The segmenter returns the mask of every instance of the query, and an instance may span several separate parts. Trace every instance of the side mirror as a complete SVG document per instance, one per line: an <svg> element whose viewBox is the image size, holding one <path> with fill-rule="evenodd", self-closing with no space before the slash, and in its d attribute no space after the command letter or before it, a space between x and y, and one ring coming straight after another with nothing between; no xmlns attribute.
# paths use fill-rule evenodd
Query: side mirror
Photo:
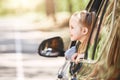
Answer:
<svg viewBox="0 0 120 80"><path fill-rule="evenodd" d="M49 57L55 57L60 56L64 56L64 45L63 41L61 37L54 37L52 38L44 40L39 46L38 51L38 52L40 56Z"/></svg>

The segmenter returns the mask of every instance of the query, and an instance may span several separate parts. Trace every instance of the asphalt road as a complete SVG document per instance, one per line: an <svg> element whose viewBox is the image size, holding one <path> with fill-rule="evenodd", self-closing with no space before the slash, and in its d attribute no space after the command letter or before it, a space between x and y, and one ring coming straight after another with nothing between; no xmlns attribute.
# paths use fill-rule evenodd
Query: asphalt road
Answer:
<svg viewBox="0 0 120 80"><path fill-rule="evenodd" d="M34 17L34 14L31 15L27 14L29 15L17 16L11 16L9 15L5 17L0 17L0 80L56 80L57 78L57 73L60 67L63 65L64 61L64 57L48 58L42 57L38 55L37 51L38 47L43 40L53 37L58 36L62 37L65 44L65 49L68 47L69 43L69 33L68 26L66 29L65 27L60 29L55 30L56 27L55 25L54 27L54 22L47 18L43 20L40 18L44 16L39 16ZM63 19L67 17L63 16L65 15L61 16L59 15L60 19L60 23L62 23ZM33 23L37 20L38 20L37 23ZM46 29L49 29L49 31L46 31ZM52 24L52 25L50 28L49 26ZM41 21L43 22L39 22L39 20ZM52 31L50 30L54 30L55 31ZM68 17L70 16L68 15L67 15ZM42 31L40 30L41 28L42 30Z"/></svg>
<svg viewBox="0 0 120 80"><path fill-rule="evenodd" d="M59 68L63 65L64 61L64 57L48 58L39 56L37 52L38 48L38 47L43 40L46 39L56 36L58 36L58 35L64 38L65 39L64 42L68 41L62 36L61 35L65 34L60 32L59 33L61 34L58 34L58 32L49 32L31 31L20 32L5 31L1 31L0 34L1 35L0 40L0 80L55 80L57 79L57 75ZM48 35L49 33L49 37Z"/></svg>
<svg viewBox="0 0 120 80"><path fill-rule="evenodd" d="M18 46L20 46L22 48L21 51L21 52L26 53L36 53L38 48L38 47L43 40L58 36L62 37L63 39L64 44L65 42L65 49L68 47L69 39L68 33L67 30L68 32L67 28L65 28L59 31L55 31L53 32L51 31L52 32L47 31L49 32L39 31L15 31L17 32L11 31L0 31L0 37L1 35L0 40L0 53L7 53L16 52L15 50L17 49L14 49Z"/></svg>
<svg viewBox="0 0 120 80"><path fill-rule="evenodd" d="M9 53L7 54L0 54L0 80L56 80L57 78L57 73L60 67L63 65L64 61L64 57L60 57L50 58L42 57L35 53L33 54L29 54L15 53L17 54L13 53Z"/></svg>
<svg viewBox="0 0 120 80"><path fill-rule="evenodd" d="M37 27L33 23L31 27L31 23L28 23L28 20L16 18L12 18L2 19L1 17L0 22L0 80L56 80L57 78L57 73L60 67L63 65L64 61L64 57L48 58L42 57L38 55L37 51L38 47L43 40L53 37L58 36L62 37L65 44L65 50L68 46L69 36L68 28L63 28L59 30L51 31L41 31L37 28L39 28L38 24Z"/></svg>

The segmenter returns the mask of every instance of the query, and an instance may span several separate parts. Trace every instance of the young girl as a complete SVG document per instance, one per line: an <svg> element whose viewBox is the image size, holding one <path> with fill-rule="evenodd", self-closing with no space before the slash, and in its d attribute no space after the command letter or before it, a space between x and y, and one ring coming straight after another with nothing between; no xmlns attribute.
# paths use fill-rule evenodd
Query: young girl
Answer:
<svg viewBox="0 0 120 80"><path fill-rule="evenodd" d="M71 17L69 23L69 27L70 31L71 41L79 41L81 43L77 52L78 53L72 53L75 52L75 47L72 47L71 50L70 50L65 53L65 57L68 58L68 57L71 58L72 61L77 63L79 60L79 59L84 57L84 54L83 54L85 51L87 43L89 38L93 23L95 19L95 13L93 12L88 12L84 10L80 12L75 12ZM94 40L91 40L91 45L93 41ZM70 51L73 51L71 54ZM93 37L92 39L94 39ZM93 36L94 38L94 35Z"/></svg>

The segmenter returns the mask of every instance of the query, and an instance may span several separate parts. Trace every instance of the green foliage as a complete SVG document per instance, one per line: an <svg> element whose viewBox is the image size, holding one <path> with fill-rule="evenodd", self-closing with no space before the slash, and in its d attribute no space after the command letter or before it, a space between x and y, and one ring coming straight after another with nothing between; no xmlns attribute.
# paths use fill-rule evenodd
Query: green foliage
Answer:
<svg viewBox="0 0 120 80"><path fill-rule="evenodd" d="M45 11L46 7L45 6L45 1L43 4L39 3L36 7L34 11L36 12L45 13L46 9Z"/></svg>
<svg viewBox="0 0 120 80"><path fill-rule="evenodd" d="M87 5L89 0L71 0L72 6L72 12L79 11L85 9L86 5Z"/></svg>
<svg viewBox="0 0 120 80"><path fill-rule="evenodd" d="M69 5L71 4L72 8L72 12L79 11L85 9L86 5L88 4L89 0L56 0L56 8L57 6L56 10L59 11L69 11ZM68 1L70 1L70 4L69 3Z"/></svg>
<svg viewBox="0 0 120 80"><path fill-rule="evenodd" d="M81 11L79 10L85 9L86 6L89 0L54 0L55 2L55 8L56 12L62 12L60 11L70 12ZM19 7L17 8L6 8L6 2L8 5L10 0L0 0L0 15L2 16L10 14L15 15L16 14L20 14L17 12L21 12L20 15L22 13L23 14L27 12L32 12L41 13L45 13L46 12L45 8L46 10L45 5L45 1L42 2L44 3L38 3L40 4L36 5L35 9L31 11L31 8L27 8L29 9Z"/></svg>
<svg viewBox="0 0 120 80"><path fill-rule="evenodd" d="M55 4L56 8L56 11L60 12L61 11L68 11L69 9L68 8L68 4L67 0L55 0L56 6Z"/></svg>

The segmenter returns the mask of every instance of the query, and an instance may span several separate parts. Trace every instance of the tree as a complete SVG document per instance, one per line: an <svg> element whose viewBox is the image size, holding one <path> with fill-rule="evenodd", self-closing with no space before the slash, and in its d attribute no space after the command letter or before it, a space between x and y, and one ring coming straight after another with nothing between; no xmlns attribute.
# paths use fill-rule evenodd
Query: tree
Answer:
<svg viewBox="0 0 120 80"><path fill-rule="evenodd" d="M72 5L71 0L67 0L68 2L68 4L69 12L72 13Z"/></svg>
<svg viewBox="0 0 120 80"><path fill-rule="evenodd" d="M56 21L55 14L55 1L53 0L45 0L46 6L46 12L47 16L52 16L53 20Z"/></svg>

